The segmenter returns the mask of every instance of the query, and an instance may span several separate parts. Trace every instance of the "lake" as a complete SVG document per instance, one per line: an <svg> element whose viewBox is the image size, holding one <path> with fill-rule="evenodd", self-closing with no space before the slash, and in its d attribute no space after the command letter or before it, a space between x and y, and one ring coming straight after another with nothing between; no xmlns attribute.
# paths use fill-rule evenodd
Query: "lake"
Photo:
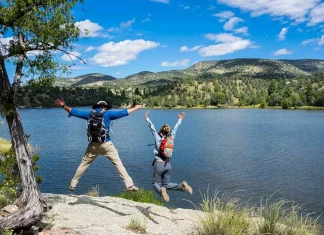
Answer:
<svg viewBox="0 0 324 235"><path fill-rule="evenodd" d="M185 109L186 116L176 135L175 144L175 149L172 161L173 171L171 178L173 182L180 182L184 179L192 185L194 192L192 196L179 192L170 192L170 206L175 207L193 208L189 200L196 204L201 202L201 194L218 190L222 193L235 195L246 201L258 204L262 197L268 197L275 192L273 199L282 198L302 204L306 212L315 212L319 214L324 212L323 196L324 192L324 146L324 111L317 111L254 109ZM26 134L31 134L29 141L33 146L37 146L41 157L38 163L40 169L37 173L42 176L44 180L40 186L42 193L52 193L69 194L68 187L85 151L87 145L86 128L86 121L74 117L68 118L66 113L63 109L56 108L52 109L19 109ZM146 109L134 112L129 116L113 121L111 137L129 174L133 179L137 186L147 189L151 189L153 147L148 145L153 143L153 137L145 121L144 116ZM76 194L86 194L92 187L99 185L101 195L113 195L124 190L124 185L112 164L104 156L96 159L88 169L82 178L76 190ZM149 115L157 130L163 123L175 124L181 110L161 110L153 109ZM9 138L9 133L6 125L1 125L0 130L0 136ZM90 107L82 107L81 110L90 110Z"/></svg>

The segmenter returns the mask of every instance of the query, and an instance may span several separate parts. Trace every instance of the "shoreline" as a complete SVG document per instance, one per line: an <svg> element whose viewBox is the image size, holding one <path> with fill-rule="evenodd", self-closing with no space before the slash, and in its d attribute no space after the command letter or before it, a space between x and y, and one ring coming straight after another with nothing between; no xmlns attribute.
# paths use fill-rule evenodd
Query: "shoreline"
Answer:
<svg viewBox="0 0 324 235"><path fill-rule="evenodd" d="M151 107L146 107L144 104L143 108L146 109L189 109L187 110L194 109L267 109L288 110L324 110L324 107L318 106L309 106L291 107L287 109L284 109L280 106L268 106L264 108L259 108L259 105L245 106L206 106L208 107L202 106L188 107L182 106L178 106L170 108L166 107L159 106ZM18 107L18 109L44 109L61 108L59 107L44 107L38 106L40 107ZM112 107L112 109L123 109L133 107L128 105L129 106ZM89 106L73 106L76 107L91 107Z"/></svg>

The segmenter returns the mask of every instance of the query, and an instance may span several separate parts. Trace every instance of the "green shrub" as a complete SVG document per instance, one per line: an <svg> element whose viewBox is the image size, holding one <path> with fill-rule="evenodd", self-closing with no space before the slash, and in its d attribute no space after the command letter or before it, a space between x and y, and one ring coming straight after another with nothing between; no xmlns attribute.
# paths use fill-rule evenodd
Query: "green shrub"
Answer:
<svg viewBox="0 0 324 235"><path fill-rule="evenodd" d="M0 167L0 194L2 197L7 199L6 204L14 202L21 194L21 183L18 165L17 163L15 154L11 147L5 151L1 152L2 159L0 159L1 162ZM37 161L39 160L39 154L33 154L32 158L32 162L35 173L39 168L37 165ZM42 178L39 176L35 176L38 184L42 182ZM1 139L1 146L4 146L8 141ZM31 152L35 151L29 146ZM0 199L2 202L6 201L4 199ZM4 205L4 203L1 203L0 204Z"/></svg>
<svg viewBox="0 0 324 235"><path fill-rule="evenodd" d="M10 200L4 195L1 193L0 194L0 209L5 207L6 206L10 204Z"/></svg>
<svg viewBox="0 0 324 235"><path fill-rule="evenodd" d="M211 198L209 195L204 195L202 205L201 203L200 208L204 213L204 215L200 217L198 224L195 227L196 233L200 235L227 235L248 234L248 230L250 226L248 218L249 210L245 209L241 209L237 199L224 198L223 196L219 197L218 194L220 192L216 192Z"/></svg>
<svg viewBox="0 0 324 235"><path fill-rule="evenodd" d="M155 204L161 206L163 205L163 201L155 196L153 191L151 190L147 190L141 189L141 190L134 192L123 192L117 195L117 197L126 199L138 202L146 203L150 203Z"/></svg>
<svg viewBox="0 0 324 235"><path fill-rule="evenodd" d="M258 214L261 219L257 221L257 230L255 233L256 235L263 234L291 235L305 235L303 234L315 235L320 234L320 227L316 225L316 220L310 218L308 215L304 217L300 212L301 210L301 206L292 204L285 200L280 200L270 204L271 196L265 200L265 205L263 205L263 201L261 199L261 205L258 209Z"/></svg>
<svg viewBox="0 0 324 235"><path fill-rule="evenodd" d="M321 226L316 225L317 219L312 219L309 215L303 216L301 213L301 206L292 204L285 200L280 200L270 204L271 197L266 199L265 204L261 199L261 203L260 207L254 208L240 205L237 199L230 197L226 198L223 196L219 197L217 191L212 197L204 195L203 197L203 201L199 208L204 212L200 217L194 229L195 234L204 235L237 235L235 234L245 235L317 235L321 234ZM256 217L252 218L250 217L252 216L256 210Z"/></svg>

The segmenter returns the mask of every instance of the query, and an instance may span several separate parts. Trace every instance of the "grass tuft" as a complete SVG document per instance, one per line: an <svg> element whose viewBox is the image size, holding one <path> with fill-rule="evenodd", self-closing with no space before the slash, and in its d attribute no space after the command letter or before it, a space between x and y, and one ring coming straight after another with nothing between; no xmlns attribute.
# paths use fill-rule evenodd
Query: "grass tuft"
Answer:
<svg viewBox="0 0 324 235"><path fill-rule="evenodd" d="M147 229L147 223L145 219L144 218L136 217L132 217L131 220L126 229L129 230L139 233L145 234Z"/></svg>
<svg viewBox="0 0 324 235"><path fill-rule="evenodd" d="M203 201L201 205L200 204L200 209L205 212L203 216L201 216L198 223L195 227L196 233L200 235L226 235L247 234L250 224L248 218L249 211L246 209L241 209L237 198L225 198L224 195L220 196L217 190L212 197L208 195L203 195Z"/></svg>
<svg viewBox="0 0 324 235"><path fill-rule="evenodd" d="M256 234L268 234L289 235L320 234L320 227L316 223L318 218L314 219L310 218L310 215L303 216L301 212L302 209L300 205L296 205L285 200L280 200L270 203L272 195L268 199L267 197L264 204L262 199L261 204L257 211L258 216L262 219L257 220L257 230Z"/></svg>
<svg viewBox="0 0 324 235"><path fill-rule="evenodd" d="M195 234L202 235L237 235L235 234L247 235L317 235L321 234L321 226L316 224L317 220L310 217L310 214L303 216L301 212L301 206L290 203L285 200L279 200L272 203L271 201L271 197L266 199L265 204L262 199L260 207L254 208L240 205L238 199L234 198L230 195L229 197L220 196L217 190L213 196L203 195L203 203L197 208L204 212L195 226L194 230ZM252 218L250 217L256 213L256 217Z"/></svg>
<svg viewBox="0 0 324 235"><path fill-rule="evenodd" d="M100 193L99 184L94 187L92 187L92 188L87 194L87 196L98 197L99 197L100 194L98 193Z"/></svg>
<svg viewBox="0 0 324 235"><path fill-rule="evenodd" d="M141 190L133 192L123 192L118 194L117 197L126 199L138 202L145 203L150 203L155 204L161 206L163 206L163 201L159 198L157 198L152 190L147 190L141 189Z"/></svg>

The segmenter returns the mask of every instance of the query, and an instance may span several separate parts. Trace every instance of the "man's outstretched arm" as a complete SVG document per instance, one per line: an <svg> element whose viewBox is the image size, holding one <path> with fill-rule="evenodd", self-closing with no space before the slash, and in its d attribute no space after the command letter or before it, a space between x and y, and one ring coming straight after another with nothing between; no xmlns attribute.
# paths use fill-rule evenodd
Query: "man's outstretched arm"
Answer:
<svg viewBox="0 0 324 235"><path fill-rule="evenodd" d="M58 99L56 101L57 106L61 107L66 111L69 113L71 112L71 108L70 107L65 105L65 104L62 100Z"/></svg>
<svg viewBox="0 0 324 235"><path fill-rule="evenodd" d="M141 105L135 105L134 107L127 109L128 114L129 114L141 108L143 106Z"/></svg>
<svg viewBox="0 0 324 235"><path fill-rule="evenodd" d="M68 107L70 106L65 105L64 101L63 101L59 99L57 99L56 102L57 106L61 107L66 111L69 113L69 117L72 116L73 116L87 120L90 118L90 112L88 111L80 111L73 108Z"/></svg>
<svg viewBox="0 0 324 235"><path fill-rule="evenodd" d="M126 116L135 111L141 108L143 106L139 105L135 105L134 107L127 109L126 109L119 111L111 111L107 112L110 117L111 120L119 119L120 118Z"/></svg>

